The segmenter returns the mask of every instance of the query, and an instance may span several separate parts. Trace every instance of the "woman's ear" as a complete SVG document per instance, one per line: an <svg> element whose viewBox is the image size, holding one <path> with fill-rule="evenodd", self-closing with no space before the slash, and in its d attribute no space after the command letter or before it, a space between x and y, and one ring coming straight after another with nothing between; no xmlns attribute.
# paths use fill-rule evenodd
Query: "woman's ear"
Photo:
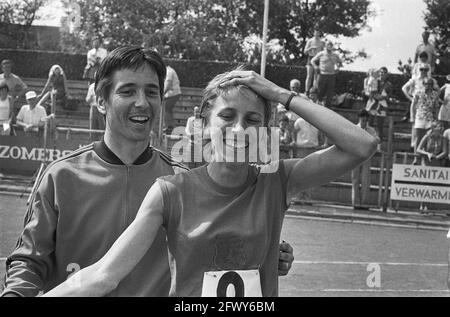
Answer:
<svg viewBox="0 0 450 317"><path fill-rule="evenodd" d="M106 100L102 97L98 97L97 100L97 108L100 113L104 115L106 115Z"/></svg>

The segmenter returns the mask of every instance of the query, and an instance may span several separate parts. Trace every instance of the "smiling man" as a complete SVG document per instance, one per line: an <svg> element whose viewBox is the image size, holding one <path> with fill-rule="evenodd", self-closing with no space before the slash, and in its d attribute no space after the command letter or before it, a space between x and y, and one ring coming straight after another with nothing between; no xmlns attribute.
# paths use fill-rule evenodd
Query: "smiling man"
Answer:
<svg viewBox="0 0 450 317"><path fill-rule="evenodd" d="M36 296L40 292L46 292L64 281L73 273L99 260L134 219L147 192L157 178L186 170L184 166L173 161L170 156L150 147L150 133L155 117L161 106L166 68L160 56L155 52L137 47L122 47L113 51L105 58L96 74L95 89L99 111L106 116L106 125L104 139L75 151L70 155L52 163L40 179L25 218L25 227L12 254L8 257L3 296ZM134 269L109 296L167 296L170 285L170 275L165 234L160 230L155 241L146 254ZM283 244L280 248L280 274L287 274L293 259L291 246Z"/></svg>

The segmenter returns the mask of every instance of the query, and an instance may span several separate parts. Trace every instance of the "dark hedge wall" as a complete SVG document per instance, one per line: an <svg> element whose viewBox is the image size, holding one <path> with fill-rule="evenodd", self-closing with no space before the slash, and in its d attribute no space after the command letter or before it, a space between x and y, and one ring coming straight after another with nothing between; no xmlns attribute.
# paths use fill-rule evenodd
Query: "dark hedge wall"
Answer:
<svg viewBox="0 0 450 317"><path fill-rule="evenodd" d="M14 63L13 72L22 77L43 78L47 78L50 67L54 64L58 64L62 66L67 75L67 78L73 80L82 80L82 75L86 60L86 56L81 54L71 54L58 52L40 51L20 50L0 49L0 60L7 59L11 59ZM182 86L203 88L215 75L235 68L238 64L234 63L209 61L180 60L166 59L167 64L171 65L177 72ZM266 69L266 77L280 86L288 88L289 82L292 78L297 78L304 82L306 75L305 67L278 65L268 65ZM341 71L338 75L336 92L345 92L351 89L355 92L361 91L363 87L363 80L366 75L362 72L357 72ZM396 74L391 74L390 79L394 86L394 96L401 100L405 100L400 88L407 80L404 76ZM258 64L249 68L259 72L260 68ZM440 85L444 84L445 78L437 78Z"/></svg>

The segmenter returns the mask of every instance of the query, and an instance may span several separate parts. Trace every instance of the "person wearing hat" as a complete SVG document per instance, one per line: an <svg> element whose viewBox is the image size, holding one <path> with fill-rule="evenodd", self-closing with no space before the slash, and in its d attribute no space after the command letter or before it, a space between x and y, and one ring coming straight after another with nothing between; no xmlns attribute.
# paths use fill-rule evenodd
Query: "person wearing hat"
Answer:
<svg viewBox="0 0 450 317"><path fill-rule="evenodd" d="M450 75L446 75L446 79L448 83L444 84L440 89L439 93L440 97L442 94L444 99L440 100L442 104L440 110L439 109L438 119L441 123L445 131L446 130L450 128Z"/></svg>
<svg viewBox="0 0 450 317"><path fill-rule="evenodd" d="M41 104L49 96L48 92L38 103L36 92L32 91L28 91L25 95L28 104L24 105L20 110L17 116L17 125L22 127L25 132L33 133L32 132L36 133L39 131L39 127L43 126L47 117L46 110Z"/></svg>
<svg viewBox="0 0 450 317"><path fill-rule="evenodd" d="M0 135L9 135L11 132L11 125L13 117L13 104L12 97L8 95L9 89L8 85L7 85L5 80L0 80Z"/></svg>

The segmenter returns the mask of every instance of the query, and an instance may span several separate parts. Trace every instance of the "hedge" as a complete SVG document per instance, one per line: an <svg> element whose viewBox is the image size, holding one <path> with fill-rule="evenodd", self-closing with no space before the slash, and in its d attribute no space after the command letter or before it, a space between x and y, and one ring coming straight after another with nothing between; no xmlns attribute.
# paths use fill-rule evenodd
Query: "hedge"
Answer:
<svg viewBox="0 0 450 317"><path fill-rule="evenodd" d="M0 49L0 60L9 59L14 62L13 72L21 77L42 78L47 78L50 67L55 64L61 65L66 73L68 79L75 80L82 80L82 75L84 67L86 63L86 55L82 54L70 54L60 52ZM209 61L165 59L166 63L175 69L179 77L182 86L202 88L217 74L233 69L239 64L236 63ZM297 78L304 82L306 77L306 69L302 66L268 65L266 69L266 77L280 86L289 88L289 81L293 78ZM364 72L351 72L346 70L339 72L337 81L336 92L341 93L351 90L355 92L360 92L363 88L363 80L366 75ZM390 80L393 84L394 88L394 97L401 100L405 100L401 90L402 85L406 82L407 78L398 74L390 74ZM260 66L256 65L248 68L259 72ZM445 79L441 77L437 78L440 85L444 83Z"/></svg>

